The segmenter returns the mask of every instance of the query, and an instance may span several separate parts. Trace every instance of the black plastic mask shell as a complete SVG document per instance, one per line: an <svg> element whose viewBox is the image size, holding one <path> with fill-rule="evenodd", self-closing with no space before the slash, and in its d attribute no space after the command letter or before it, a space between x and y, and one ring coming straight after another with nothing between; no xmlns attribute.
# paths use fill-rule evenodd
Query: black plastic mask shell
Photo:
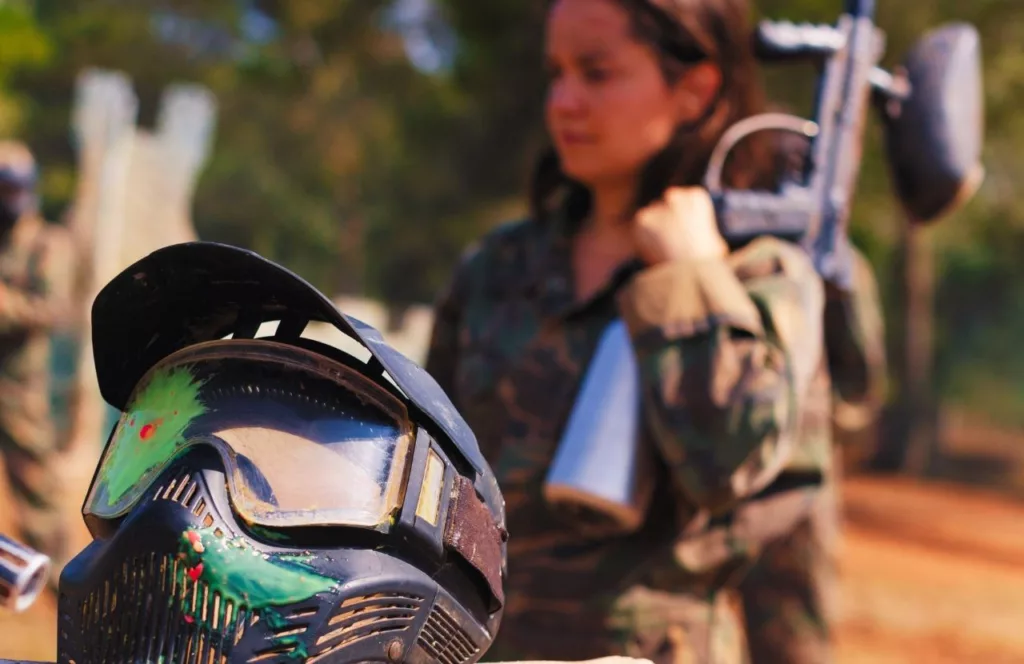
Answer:
<svg viewBox="0 0 1024 664"><path fill-rule="evenodd" d="M486 617L484 606L461 604L428 573L373 539L341 549L296 549L294 543L255 539L239 527L232 515L218 459L199 449L161 474L137 509L107 538L97 539L65 567L61 575L58 661L158 661L195 662L212 651L217 661L290 661L301 652L325 662L387 661L383 655L398 647L402 661L414 664L442 661L458 663L478 660L493 639L481 626ZM189 563L175 563L185 531L205 526L208 530L221 529L227 539L238 538L262 556L311 554L305 568L338 582L335 588L261 608L236 603L229 614L223 605L233 597L217 585L231 567L227 559L215 564L213 577L202 577L187 585L184 575Z"/></svg>
<svg viewBox="0 0 1024 664"><path fill-rule="evenodd" d="M95 298L92 309L92 341L98 384L104 400L123 411L134 387L150 368L167 356L190 345L221 339L244 328L254 329L264 322L281 320L281 327L295 326L299 333L308 321L329 323L362 345L407 397L411 408L418 411L439 431L438 441L458 455L475 471L475 486L501 528L505 527L504 502L493 474L481 453L474 435L439 385L425 370L388 345L376 329L339 311L328 298L299 276L251 251L219 243L191 242L165 247L139 260L111 280Z"/></svg>

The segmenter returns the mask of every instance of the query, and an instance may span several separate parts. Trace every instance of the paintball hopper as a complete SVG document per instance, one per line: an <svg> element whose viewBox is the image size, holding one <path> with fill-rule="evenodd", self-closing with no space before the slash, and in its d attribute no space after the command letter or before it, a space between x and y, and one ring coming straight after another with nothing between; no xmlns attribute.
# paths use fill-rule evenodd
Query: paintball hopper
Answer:
<svg viewBox="0 0 1024 664"><path fill-rule="evenodd" d="M0 534L0 602L6 609L21 612L33 604L45 585L51 568L51 561L47 556L12 540Z"/></svg>
<svg viewBox="0 0 1024 664"><path fill-rule="evenodd" d="M903 64L903 75L911 88L908 99L886 105L884 115L885 145L897 195L914 222L923 223L934 221L952 212L970 200L982 181L984 171L980 159L983 137L983 98L979 35L971 25L956 23L935 29L919 39L908 53Z"/></svg>

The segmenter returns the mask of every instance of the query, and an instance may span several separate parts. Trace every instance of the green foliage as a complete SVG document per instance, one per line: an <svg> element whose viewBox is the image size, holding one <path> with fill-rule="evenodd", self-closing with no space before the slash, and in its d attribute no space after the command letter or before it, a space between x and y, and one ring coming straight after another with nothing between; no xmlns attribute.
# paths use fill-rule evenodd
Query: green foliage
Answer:
<svg viewBox="0 0 1024 664"><path fill-rule="evenodd" d="M52 43L38 25L29 5L24 2L9 1L0 3L0 134L9 135L23 129L25 98L18 90L12 89L11 78L19 72L43 66L47 63L52 53Z"/></svg>

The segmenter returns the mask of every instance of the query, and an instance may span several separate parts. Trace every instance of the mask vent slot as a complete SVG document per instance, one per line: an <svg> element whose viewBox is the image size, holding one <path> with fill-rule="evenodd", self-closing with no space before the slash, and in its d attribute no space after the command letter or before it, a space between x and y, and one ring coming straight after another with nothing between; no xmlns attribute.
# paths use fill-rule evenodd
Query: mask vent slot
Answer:
<svg viewBox="0 0 1024 664"><path fill-rule="evenodd" d="M180 664L227 664L231 651L243 636L251 616L246 606L237 606L201 581L192 581L184 564L174 556L152 554L127 560L117 572L106 579L76 607L80 618L81 650L74 659L92 664L133 664L140 661L165 661ZM67 637L62 631L61 641Z"/></svg>
<svg viewBox="0 0 1024 664"><path fill-rule="evenodd" d="M436 605L430 615L419 636L418 643L433 659L441 664L462 664L470 661L480 651L469 636L448 613Z"/></svg>
<svg viewBox="0 0 1024 664"><path fill-rule="evenodd" d="M163 500L177 503L190 510L194 503L199 503L201 499L198 484L187 470L179 470L170 478L166 484L159 485L153 492L153 501Z"/></svg>
<svg viewBox="0 0 1024 664"><path fill-rule="evenodd" d="M316 607L307 609L300 609L287 616L275 614L274 620L263 620L263 626L269 633L268 638L274 645L255 651L254 655L246 660L250 664L286 661L286 657L295 658L300 647L303 635L309 630L309 620L317 614ZM254 627L260 620L259 615L253 613L249 627Z"/></svg>
<svg viewBox="0 0 1024 664"><path fill-rule="evenodd" d="M378 593L347 599L341 603L333 616L328 620L326 632L316 640L317 653L307 661L313 664L329 654L363 639L404 631L410 628L425 598L408 594L386 593Z"/></svg>
<svg viewBox="0 0 1024 664"><path fill-rule="evenodd" d="M212 516L209 512L207 501L198 487L198 483L187 470L182 469L178 471L168 479L166 483L158 485L152 492L152 500L173 502L192 512L197 517L201 518L203 527L210 527L214 521Z"/></svg>

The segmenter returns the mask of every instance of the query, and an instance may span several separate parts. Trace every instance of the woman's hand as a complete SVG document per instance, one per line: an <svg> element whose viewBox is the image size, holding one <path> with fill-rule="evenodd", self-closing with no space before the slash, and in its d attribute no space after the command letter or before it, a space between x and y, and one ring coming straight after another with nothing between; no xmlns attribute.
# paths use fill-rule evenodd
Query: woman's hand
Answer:
<svg viewBox="0 0 1024 664"><path fill-rule="evenodd" d="M701 187L673 187L668 190L663 199L644 208L637 213L634 226L634 236L639 257L649 265L682 260L698 260L708 258L724 258L728 253L727 244L719 232L713 203L707 191Z"/></svg>

